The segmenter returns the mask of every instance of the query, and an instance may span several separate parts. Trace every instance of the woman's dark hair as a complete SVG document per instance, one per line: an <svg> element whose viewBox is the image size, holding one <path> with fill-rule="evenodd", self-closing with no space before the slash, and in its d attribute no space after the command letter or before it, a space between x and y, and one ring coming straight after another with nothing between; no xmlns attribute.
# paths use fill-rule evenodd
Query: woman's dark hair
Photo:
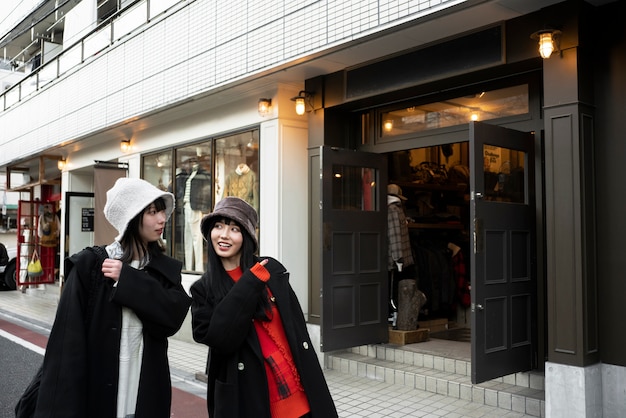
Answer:
<svg viewBox="0 0 626 418"><path fill-rule="evenodd" d="M240 262L241 269L245 272L257 262L255 255L255 245L252 238L246 230L238 222L226 217L217 217L210 220L208 231L209 233L207 238L208 242L207 249L208 255L207 272L204 279L208 281L208 285L212 288L216 304L224 298L234 285L233 281L224 268L220 258L215 251L210 240L210 234L216 223L221 222L227 224L233 222L239 227L244 238L242 244ZM255 315L255 319L268 320L267 312L270 308L267 289L264 289L259 299Z"/></svg>
<svg viewBox="0 0 626 418"><path fill-rule="evenodd" d="M148 254L152 257L165 252L166 249L161 239L156 241L150 242L145 246L140 235L140 227L142 223L143 217L146 211L153 203L158 212L166 210L166 204L164 199L159 197L131 220L128 224L125 232L120 241L124 253L120 259L124 263L129 263L133 261L135 248L140 249L145 260Z"/></svg>

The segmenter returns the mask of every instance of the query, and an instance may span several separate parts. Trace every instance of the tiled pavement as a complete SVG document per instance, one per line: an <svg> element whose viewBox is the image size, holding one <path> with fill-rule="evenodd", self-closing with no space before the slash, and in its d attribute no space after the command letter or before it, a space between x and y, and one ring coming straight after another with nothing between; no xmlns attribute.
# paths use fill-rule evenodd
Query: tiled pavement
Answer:
<svg viewBox="0 0 626 418"><path fill-rule="evenodd" d="M454 399L440 394L344 373L340 370L326 369L324 372L340 417L346 418L411 417L440 417L459 418L463 417L486 418L525 418L531 416L460 399ZM0 291L0 314L4 319L34 328L39 332L48 333L56 312L58 288L48 285L47 289L31 289L23 293L19 291ZM208 348L199 344L184 342L171 337L169 355L173 386L205 399L206 385L195 378L196 373L204 371Z"/></svg>

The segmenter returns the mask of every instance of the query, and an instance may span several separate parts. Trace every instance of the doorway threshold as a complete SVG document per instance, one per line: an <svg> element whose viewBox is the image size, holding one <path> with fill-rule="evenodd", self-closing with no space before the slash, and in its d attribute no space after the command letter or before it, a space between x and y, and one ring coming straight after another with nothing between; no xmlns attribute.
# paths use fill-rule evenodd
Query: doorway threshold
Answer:
<svg viewBox="0 0 626 418"><path fill-rule="evenodd" d="M438 339L431 339L424 342L401 345L384 343L361 346L325 353L325 367L356 377L389 383L411 390L415 389L488 406L494 406L502 409L501 417L513 412L535 417L545 416L544 374L535 372L522 372L502 377L478 384L471 384L471 352L470 343Z"/></svg>
<svg viewBox="0 0 626 418"><path fill-rule="evenodd" d="M470 362L471 360L471 344L467 342L439 339L435 338L431 335L429 340L422 342L402 345L390 344L380 344L387 347L392 347L396 349L431 355L445 358Z"/></svg>

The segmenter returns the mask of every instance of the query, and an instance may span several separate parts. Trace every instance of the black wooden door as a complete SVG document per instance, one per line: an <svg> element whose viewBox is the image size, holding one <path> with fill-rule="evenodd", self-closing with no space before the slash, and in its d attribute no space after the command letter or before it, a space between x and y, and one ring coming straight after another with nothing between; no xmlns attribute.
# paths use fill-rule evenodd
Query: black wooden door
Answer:
<svg viewBox="0 0 626 418"><path fill-rule="evenodd" d="M388 342L388 332L386 310L388 294L386 260L387 254L386 231L386 199L387 165L385 157L377 154L322 147L320 167L321 195L320 209L322 220L321 242L322 266L322 317L321 340L322 352L366 344Z"/></svg>
<svg viewBox="0 0 626 418"><path fill-rule="evenodd" d="M472 303L472 382L476 383L517 372L530 370L533 366L536 349L536 294L534 210L534 174L533 135L492 125L472 122L470 126L471 212L471 230L473 246L471 261Z"/></svg>

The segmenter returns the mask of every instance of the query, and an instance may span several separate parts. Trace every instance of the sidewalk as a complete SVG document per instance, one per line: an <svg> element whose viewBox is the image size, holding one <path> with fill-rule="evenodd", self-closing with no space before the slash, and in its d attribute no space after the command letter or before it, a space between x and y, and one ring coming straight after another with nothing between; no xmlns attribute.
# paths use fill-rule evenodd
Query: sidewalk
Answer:
<svg viewBox="0 0 626 418"><path fill-rule="evenodd" d="M461 418L467 417L480 418L525 418L530 416L462 400L449 398L442 395L361 377L355 377L337 370L326 370L324 372L340 417L345 418L419 417L432 418L438 417ZM0 317L47 335L54 320L58 299L42 289L29 289L24 293L17 291L0 291ZM206 385L195 378L196 374L205 370L208 347L194 343L188 343L170 337L169 356L173 387L206 400ZM184 418L197 418L192 415Z"/></svg>

